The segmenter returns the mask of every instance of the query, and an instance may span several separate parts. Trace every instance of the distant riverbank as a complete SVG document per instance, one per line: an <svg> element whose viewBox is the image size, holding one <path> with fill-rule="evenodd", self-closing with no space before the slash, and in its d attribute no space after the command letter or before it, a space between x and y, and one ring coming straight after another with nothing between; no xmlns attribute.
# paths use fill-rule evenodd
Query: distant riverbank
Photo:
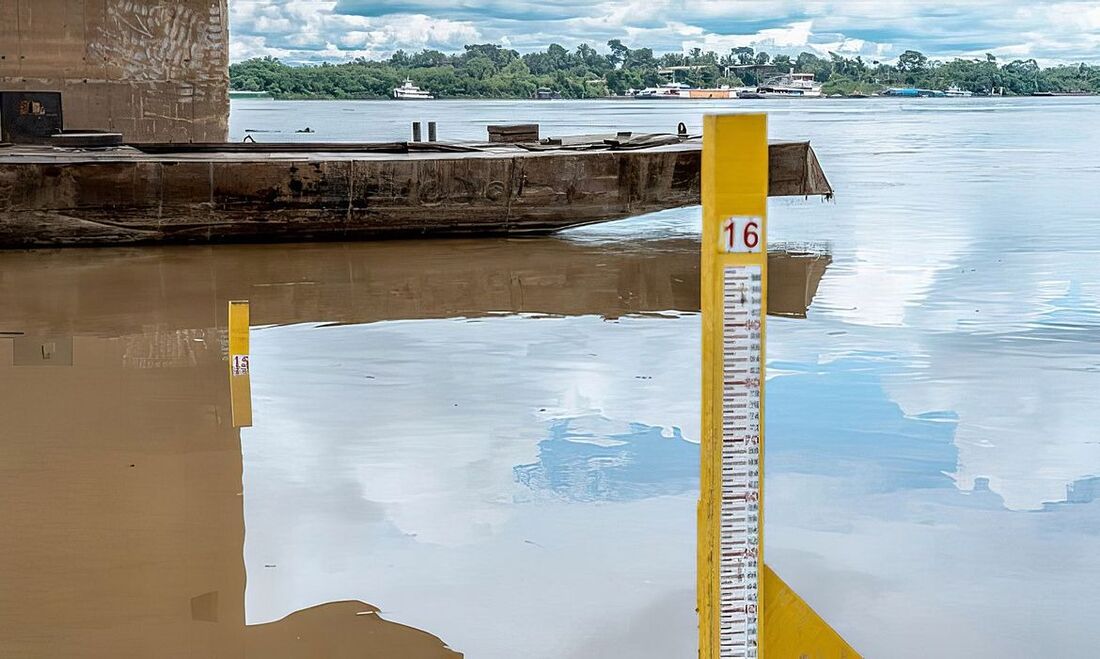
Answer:
<svg viewBox="0 0 1100 659"><path fill-rule="evenodd" d="M833 55L826 59L810 53L770 55L743 46L723 54L696 49L688 53L654 54L650 48L631 48L613 39L603 54L584 43L572 51L553 44L545 51L522 54L495 44L467 45L459 55L430 50L410 54L400 51L383 61L359 58L349 62L294 66L269 57L252 59L230 66L231 87L234 91L266 93L276 99L385 100L407 79L436 98L513 100L532 99L542 90L566 99L609 98L674 81L696 88L749 87L760 85L776 74L794 72L812 74L826 95L870 95L890 88L957 89L977 95L1003 92L1007 96L1026 96L1034 94L1100 93L1100 66L1080 64L1041 68L1035 60L1015 60L1004 64L991 55L975 59L932 60L917 51L905 51L894 64Z"/></svg>

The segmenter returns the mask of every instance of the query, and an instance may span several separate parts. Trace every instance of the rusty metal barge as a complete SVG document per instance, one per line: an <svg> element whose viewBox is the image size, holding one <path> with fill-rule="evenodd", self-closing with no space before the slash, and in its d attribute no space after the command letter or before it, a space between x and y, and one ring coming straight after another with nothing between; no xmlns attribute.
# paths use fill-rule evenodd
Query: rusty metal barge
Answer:
<svg viewBox="0 0 1100 659"><path fill-rule="evenodd" d="M619 134L543 140L534 124L492 127L486 144L436 142L431 122L428 140L379 144L228 144L228 25L226 0L178 0L156 3L127 0L3 0L0 4L0 132L6 144L0 145L0 248L167 243L311 241L410 236L540 233L699 203L701 144L679 130L673 135ZM771 195L821 195L832 191L807 143L779 143L771 146Z"/></svg>
<svg viewBox="0 0 1100 659"><path fill-rule="evenodd" d="M420 142L373 144L142 144L94 149L11 144L0 148L0 247L337 240L418 236L537 234L699 203L701 145L699 140L675 135L621 135L554 139L532 144L469 144ZM829 195L832 190L808 142L783 142L770 145L770 195Z"/></svg>

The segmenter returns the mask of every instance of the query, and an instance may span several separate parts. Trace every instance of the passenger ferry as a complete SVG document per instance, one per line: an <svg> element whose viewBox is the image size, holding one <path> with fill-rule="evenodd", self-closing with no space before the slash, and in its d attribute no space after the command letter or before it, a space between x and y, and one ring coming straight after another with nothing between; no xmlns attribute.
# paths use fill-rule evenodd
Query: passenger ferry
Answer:
<svg viewBox="0 0 1100 659"><path fill-rule="evenodd" d="M792 68L789 73L767 79L755 89L755 93L738 94L742 98L816 98L822 96L822 83L817 82L813 73L795 73Z"/></svg>
<svg viewBox="0 0 1100 659"><path fill-rule="evenodd" d="M411 79L407 77L402 86L393 90L393 97L398 100L430 100L436 98L429 92L421 89L412 83Z"/></svg>
<svg viewBox="0 0 1100 659"><path fill-rule="evenodd" d="M763 85L757 88L764 98L781 98L790 97L817 98L822 96L822 84L815 80L813 74L795 74L793 67L789 73L780 76L776 76L763 81Z"/></svg>
<svg viewBox="0 0 1100 659"><path fill-rule="evenodd" d="M944 95L947 97L973 97L973 92L962 89L956 85L953 85L944 90Z"/></svg>

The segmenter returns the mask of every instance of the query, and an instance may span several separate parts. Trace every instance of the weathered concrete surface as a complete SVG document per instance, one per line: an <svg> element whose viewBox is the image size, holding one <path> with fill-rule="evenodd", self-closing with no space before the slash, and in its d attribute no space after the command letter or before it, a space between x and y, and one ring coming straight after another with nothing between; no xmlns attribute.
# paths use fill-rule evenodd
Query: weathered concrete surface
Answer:
<svg viewBox="0 0 1100 659"><path fill-rule="evenodd" d="M469 153L286 152L243 152L146 154L133 149L61 152L37 147L13 147L0 151L0 247L125 244L334 240L422 235L501 234L541 233L699 203L700 144L690 143L627 151L530 151L503 145ZM771 145L771 195L819 195L832 193L808 142L775 143Z"/></svg>
<svg viewBox="0 0 1100 659"><path fill-rule="evenodd" d="M0 89L62 92L66 128L120 131L129 142L223 141L227 138L229 109L228 90L228 23L226 0L0 0Z"/></svg>

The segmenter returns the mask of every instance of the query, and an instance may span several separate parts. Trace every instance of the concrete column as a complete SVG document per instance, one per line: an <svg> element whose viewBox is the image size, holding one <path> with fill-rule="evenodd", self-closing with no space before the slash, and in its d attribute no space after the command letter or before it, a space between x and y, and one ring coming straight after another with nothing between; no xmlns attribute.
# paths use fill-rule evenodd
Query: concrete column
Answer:
<svg viewBox="0 0 1100 659"><path fill-rule="evenodd" d="M226 0L4 0L0 2L0 89L62 92L66 128L109 130L123 133L125 140L133 142L174 142L225 141L228 131L228 17Z"/></svg>

